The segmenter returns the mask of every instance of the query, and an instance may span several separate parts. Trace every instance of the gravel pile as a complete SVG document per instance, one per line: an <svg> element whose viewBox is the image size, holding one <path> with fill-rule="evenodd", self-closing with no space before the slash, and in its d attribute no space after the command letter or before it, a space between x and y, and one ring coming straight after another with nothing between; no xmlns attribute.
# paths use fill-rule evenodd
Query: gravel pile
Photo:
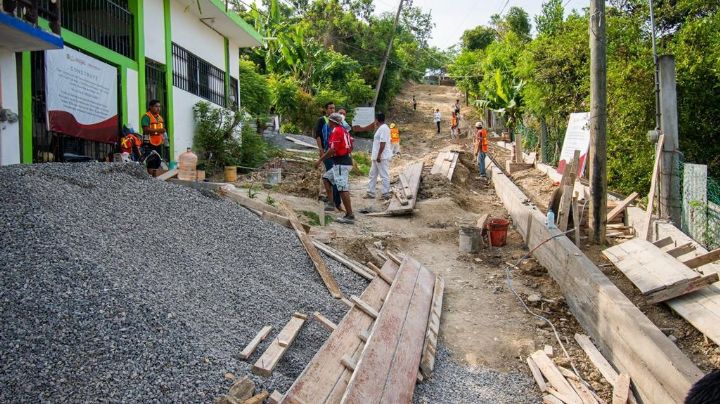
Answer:
<svg viewBox="0 0 720 404"><path fill-rule="evenodd" d="M269 343L268 338L246 364L236 356L264 324L273 324L273 338L296 311L310 314L316 310L338 322L348 308L330 296L293 231L260 219L234 203L207 196L193 190L148 178L141 168L134 165L88 163L0 167L0 391L0 402L46 401L61 402L111 401L134 402L208 402L227 391L232 382L224 377L226 372L243 376ZM329 333L310 320L269 379L253 378L265 388L286 390L326 339ZM344 293L360 294L367 281L332 261L330 267Z"/></svg>
<svg viewBox="0 0 720 404"><path fill-rule="evenodd" d="M442 403L509 404L537 403L543 401L534 382L529 376L517 373L502 373L488 369L470 367L457 363L445 346L439 344L433 375L428 381L417 385L413 401L417 404Z"/></svg>

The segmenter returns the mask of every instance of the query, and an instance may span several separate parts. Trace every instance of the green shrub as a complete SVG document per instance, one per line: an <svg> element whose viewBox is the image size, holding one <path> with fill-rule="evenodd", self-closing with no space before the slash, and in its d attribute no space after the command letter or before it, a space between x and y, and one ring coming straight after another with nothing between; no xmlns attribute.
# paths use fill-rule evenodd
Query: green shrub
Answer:
<svg viewBox="0 0 720 404"><path fill-rule="evenodd" d="M280 132L284 134L288 133L291 134L299 134L300 130L296 124L291 122L286 122L281 125Z"/></svg>
<svg viewBox="0 0 720 404"><path fill-rule="evenodd" d="M270 107L271 95L268 83L265 77L256 71L256 65L252 62L248 60L241 60L239 64L239 84L241 96L241 106L254 116L262 116L267 115Z"/></svg>
<svg viewBox="0 0 720 404"><path fill-rule="evenodd" d="M371 164L370 154L366 152L358 151L354 151L352 154L353 161L355 164L355 166L351 172L352 175L363 176L367 176L370 170Z"/></svg>

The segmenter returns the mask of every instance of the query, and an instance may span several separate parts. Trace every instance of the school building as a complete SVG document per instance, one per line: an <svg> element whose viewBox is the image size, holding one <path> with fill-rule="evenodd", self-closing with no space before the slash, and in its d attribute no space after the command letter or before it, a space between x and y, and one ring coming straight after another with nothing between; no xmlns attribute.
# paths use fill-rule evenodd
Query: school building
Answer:
<svg viewBox="0 0 720 404"><path fill-rule="evenodd" d="M0 161L1 165L54 161L69 161L78 155L101 159L114 151L123 124L140 130L140 121L150 99L159 99L170 140L170 156L174 157L192 145L194 131L193 106L203 100L219 106L235 108L241 103L238 82L240 49L262 45L262 38L250 25L228 8L225 0L55 0L0 1Z"/></svg>

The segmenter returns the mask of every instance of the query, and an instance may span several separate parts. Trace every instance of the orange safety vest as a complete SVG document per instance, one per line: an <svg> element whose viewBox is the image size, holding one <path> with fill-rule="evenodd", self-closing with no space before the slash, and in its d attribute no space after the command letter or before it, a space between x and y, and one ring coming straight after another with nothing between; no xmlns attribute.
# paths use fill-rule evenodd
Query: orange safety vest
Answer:
<svg viewBox="0 0 720 404"><path fill-rule="evenodd" d="M476 133L475 146L474 144L475 151L476 155L480 150L484 153L487 153L488 149L487 130L483 128Z"/></svg>
<svg viewBox="0 0 720 404"><path fill-rule="evenodd" d="M146 116L148 116L150 121L149 128L153 130L160 130L164 129L164 121L162 117L158 115L156 118L152 113L146 111ZM159 146L163 144L164 140L163 133L155 133L150 135L149 136L149 141L151 145L155 146Z"/></svg>
<svg viewBox="0 0 720 404"><path fill-rule="evenodd" d="M398 128L396 127L390 130L391 139L391 143L395 144L399 144L400 140L400 133Z"/></svg>
<svg viewBox="0 0 720 404"><path fill-rule="evenodd" d="M142 145L142 141L134 134L128 134L120 139L120 144L121 152L132 153L133 146L139 147Z"/></svg>

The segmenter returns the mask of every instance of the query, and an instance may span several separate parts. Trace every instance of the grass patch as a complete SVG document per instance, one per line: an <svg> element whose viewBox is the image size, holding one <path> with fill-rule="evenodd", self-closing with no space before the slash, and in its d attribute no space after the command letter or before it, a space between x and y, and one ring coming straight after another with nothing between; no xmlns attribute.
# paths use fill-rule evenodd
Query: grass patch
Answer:
<svg viewBox="0 0 720 404"><path fill-rule="evenodd" d="M352 153L353 162L355 163L351 174L357 176L367 176L369 173L371 165L371 161L370 154L366 152L359 151Z"/></svg>
<svg viewBox="0 0 720 404"><path fill-rule="evenodd" d="M319 216L317 212L303 210L299 212L307 218L310 226L320 226L320 221ZM326 226L333 222L334 218L330 215L326 214L325 217L325 226Z"/></svg>

